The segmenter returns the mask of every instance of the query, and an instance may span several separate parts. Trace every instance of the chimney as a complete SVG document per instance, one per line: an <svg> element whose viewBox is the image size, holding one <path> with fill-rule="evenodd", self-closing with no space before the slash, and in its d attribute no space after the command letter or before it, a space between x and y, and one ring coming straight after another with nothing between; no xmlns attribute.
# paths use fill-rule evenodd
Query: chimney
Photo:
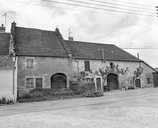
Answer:
<svg viewBox="0 0 158 128"><path fill-rule="evenodd" d="M73 37L69 36L68 39L68 40L73 41L74 40Z"/></svg>
<svg viewBox="0 0 158 128"><path fill-rule="evenodd" d="M0 28L0 32L3 33L5 32L5 29L4 24L1 24Z"/></svg>
<svg viewBox="0 0 158 128"><path fill-rule="evenodd" d="M73 41L74 40L72 34L71 28L69 28L68 31L68 40Z"/></svg>
<svg viewBox="0 0 158 128"><path fill-rule="evenodd" d="M56 34L59 38L63 40L62 34L60 32L59 28L56 28L55 30Z"/></svg>

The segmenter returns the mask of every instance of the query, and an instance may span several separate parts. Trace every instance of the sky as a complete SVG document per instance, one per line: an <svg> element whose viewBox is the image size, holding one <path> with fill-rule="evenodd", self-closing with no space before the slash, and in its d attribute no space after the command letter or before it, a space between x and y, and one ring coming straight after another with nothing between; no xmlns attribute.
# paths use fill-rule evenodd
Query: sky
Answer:
<svg viewBox="0 0 158 128"><path fill-rule="evenodd" d="M7 11L6 27L8 32L10 29L10 25L14 20L17 24L17 26L28 27L54 31L55 28L58 27L64 38L67 39L68 37L68 32L76 40L99 43L105 43L114 44L122 48L145 48L143 49L124 49L127 51L136 56L138 52L140 57L140 58L149 64L154 67L158 67L158 21L158 17L156 17L156 10L154 7L158 4L157 0L124 0L97 0L99 1L110 2L114 3L112 11L99 10L81 7L59 4L52 2L48 2L52 0L0 0L0 24L5 23L3 14ZM137 13L141 14L141 15L125 13L118 13L118 4L121 4L123 8L130 10L137 10ZM80 1L94 3L90 0L75 0ZM97 5L93 5L90 4L87 6L98 7ZM109 9L109 7L99 6L103 8ZM145 8L147 9L139 9L134 7ZM56 0L59 1L67 1L67 0ZM145 49L150 48L152 49Z"/></svg>

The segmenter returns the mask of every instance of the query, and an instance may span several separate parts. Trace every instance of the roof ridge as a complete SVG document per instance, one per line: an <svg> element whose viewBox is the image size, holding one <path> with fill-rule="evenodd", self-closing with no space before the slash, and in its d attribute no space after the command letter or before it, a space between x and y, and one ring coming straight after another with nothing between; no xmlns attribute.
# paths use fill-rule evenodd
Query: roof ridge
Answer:
<svg viewBox="0 0 158 128"><path fill-rule="evenodd" d="M55 34L55 31L47 30L41 29L30 27L31 28L26 27L22 27L16 26L16 28L24 29L33 30L41 31L46 32L54 32Z"/></svg>
<svg viewBox="0 0 158 128"><path fill-rule="evenodd" d="M103 43L92 42L82 41L78 41L74 40L76 41L69 40L65 40L63 41L69 42L82 43L92 44L103 45L111 45L116 46L114 44L110 44L106 43L107 44Z"/></svg>

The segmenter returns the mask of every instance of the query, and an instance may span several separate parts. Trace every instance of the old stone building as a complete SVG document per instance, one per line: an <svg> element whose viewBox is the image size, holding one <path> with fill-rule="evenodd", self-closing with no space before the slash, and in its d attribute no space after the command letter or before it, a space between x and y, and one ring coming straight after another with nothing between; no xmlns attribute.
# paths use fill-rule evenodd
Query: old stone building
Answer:
<svg viewBox="0 0 158 128"><path fill-rule="evenodd" d="M153 87L153 77L152 73L156 71L150 66L143 61L114 45L110 44L104 44L83 42L70 40L64 40L58 28L54 31L48 31L30 28L17 27L15 23L12 23L10 47L10 55L12 55L15 61L15 72L17 72L17 82L18 94L23 94L34 88L52 88L56 89L63 88L69 88L70 85L70 81L76 81L80 79L91 80L95 82L97 87L105 90L109 90L125 88L138 87L142 88L145 87Z"/></svg>

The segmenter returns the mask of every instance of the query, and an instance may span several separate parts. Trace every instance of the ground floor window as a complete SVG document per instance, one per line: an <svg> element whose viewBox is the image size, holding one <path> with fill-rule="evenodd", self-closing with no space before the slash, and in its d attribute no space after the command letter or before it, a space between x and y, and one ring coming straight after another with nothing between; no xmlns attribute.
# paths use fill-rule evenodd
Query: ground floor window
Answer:
<svg viewBox="0 0 158 128"><path fill-rule="evenodd" d="M151 84L152 82L151 83L151 78L147 78L147 84Z"/></svg>
<svg viewBox="0 0 158 128"><path fill-rule="evenodd" d="M26 78L26 88L34 88L34 79L32 78Z"/></svg>
<svg viewBox="0 0 158 128"><path fill-rule="evenodd" d="M36 88L42 88L42 80L43 82L42 78L36 78Z"/></svg>
<svg viewBox="0 0 158 128"><path fill-rule="evenodd" d="M42 88L43 84L42 86L43 82L43 79L38 77L39 78L34 77L32 78L26 78L26 88Z"/></svg>

